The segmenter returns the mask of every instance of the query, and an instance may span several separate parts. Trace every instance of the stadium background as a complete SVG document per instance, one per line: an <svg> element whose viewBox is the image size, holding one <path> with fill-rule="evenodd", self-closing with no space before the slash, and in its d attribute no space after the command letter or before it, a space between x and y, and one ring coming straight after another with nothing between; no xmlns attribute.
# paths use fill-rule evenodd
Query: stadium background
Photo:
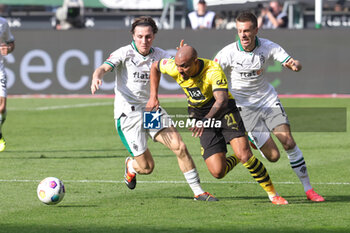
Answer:
<svg viewBox="0 0 350 233"><path fill-rule="evenodd" d="M196 48L200 57L212 59L219 50L236 39L236 32L235 28L215 30L194 31L190 29L188 20L183 24L187 14L196 4L196 0L155 0L153 5L147 3L153 1L109 1L126 9L107 9L99 0L85 0L85 28L62 31L54 30L55 12L63 1L54 0L46 1L1 0L0 4L11 4L0 14L8 20L16 40L16 49L13 53L5 57L5 63L8 79L8 91L9 95L30 94L89 94L89 87L92 72L116 49L131 42L131 35L129 31L130 24L134 18L140 15L152 15L159 24L160 30L157 35L154 45L170 51L174 55L175 49L181 39ZM347 55L350 49L348 45L350 20L349 12L341 12L343 22L349 21L338 26L330 26L330 22L337 19L338 14L329 10L335 4L336 0L323 0L324 7L323 27L320 31L314 29L315 1L299 0L301 1L280 1L286 6L293 9L293 23L289 25L290 30L260 30L259 36L270 39L280 44L292 56L302 61L303 69L301 73L295 73L288 70L283 70L279 63L271 63L265 72L267 79L277 90L279 94L349 94L350 81L348 77ZM258 12L259 5L266 5L269 1L259 0L237 1L217 1L207 0L209 9L217 13L228 12L231 18L241 9L250 9ZM177 84L167 76L161 82L160 94L177 94L182 93ZM105 76L104 85L98 94L113 94L114 78L112 73ZM171 11L169 6L173 6L173 25L171 21ZM345 1L345 6L350 5L350 1ZM147 6L151 9L139 9Z"/></svg>
<svg viewBox="0 0 350 233"><path fill-rule="evenodd" d="M8 76L8 94L88 94L89 90L91 74L109 55L114 50L131 42L131 33L127 30L74 30L70 31L38 30L15 30L13 33L16 38L16 51L5 58ZM283 70L279 63L271 63L266 72L268 79L277 89L280 94L349 94L350 80L348 76L348 55L350 51L348 44L350 30L333 29L318 31L320 30L282 30L262 30L259 35L277 42L289 52L291 56L301 60L303 65L303 70L299 73ZM221 48L235 40L236 30L230 30L194 31L190 30L160 30L155 41L154 45L173 52L182 38L197 49L200 57L212 59ZM161 84L161 94L168 94L183 93L171 79L166 78ZM102 94L113 94L113 73L106 75L104 89L98 93Z"/></svg>

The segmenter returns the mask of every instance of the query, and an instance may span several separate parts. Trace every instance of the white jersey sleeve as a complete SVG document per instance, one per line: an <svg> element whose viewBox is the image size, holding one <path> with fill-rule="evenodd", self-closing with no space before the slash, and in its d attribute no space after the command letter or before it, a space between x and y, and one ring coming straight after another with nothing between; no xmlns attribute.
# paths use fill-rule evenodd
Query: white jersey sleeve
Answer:
<svg viewBox="0 0 350 233"><path fill-rule="evenodd" d="M225 71L225 73L230 71L232 58L232 54L228 51L231 51L231 46L232 48L233 44L230 44L226 46L221 50L220 50L216 56L215 55L214 61L219 63L224 71Z"/></svg>
<svg viewBox="0 0 350 233"><path fill-rule="evenodd" d="M14 41L14 37L11 32L7 21L5 18L0 17L0 31L1 39L1 43L9 43Z"/></svg>
<svg viewBox="0 0 350 233"><path fill-rule="evenodd" d="M113 70L121 64L125 59L127 50L123 47L121 48L120 48L111 53L109 57L108 57L104 63L109 65L111 66Z"/></svg>
<svg viewBox="0 0 350 233"><path fill-rule="evenodd" d="M271 41L268 42L270 43L266 46L270 47L270 57L271 55L273 59L283 64L283 63L287 61L290 57L286 51L279 45Z"/></svg>

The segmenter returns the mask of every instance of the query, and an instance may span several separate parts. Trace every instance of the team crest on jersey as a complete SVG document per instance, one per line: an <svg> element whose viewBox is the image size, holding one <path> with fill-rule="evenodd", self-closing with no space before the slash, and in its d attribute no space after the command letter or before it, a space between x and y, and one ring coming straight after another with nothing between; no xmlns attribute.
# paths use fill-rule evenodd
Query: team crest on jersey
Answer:
<svg viewBox="0 0 350 233"><path fill-rule="evenodd" d="M264 53L260 53L259 55L260 61L261 63L265 63L265 59L266 60L264 55L262 54Z"/></svg>
<svg viewBox="0 0 350 233"><path fill-rule="evenodd" d="M163 65L166 65L168 61L168 59L163 59Z"/></svg>
<svg viewBox="0 0 350 233"><path fill-rule="evenodd" d="M133 149L136 151L138 151L138 147L134 142L133 144Z"/></svg>

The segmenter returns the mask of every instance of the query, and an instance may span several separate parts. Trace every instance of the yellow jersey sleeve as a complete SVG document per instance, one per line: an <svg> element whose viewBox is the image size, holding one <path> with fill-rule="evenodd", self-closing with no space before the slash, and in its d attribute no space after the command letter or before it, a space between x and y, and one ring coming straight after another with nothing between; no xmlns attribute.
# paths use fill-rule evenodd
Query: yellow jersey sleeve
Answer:
<svg viewBox="0 0 350 233"><path fill-rule="evenodd" d="M160 72L166 74L167 74L172 77L176 80L176 78L178 75L179 74L176 67L174 59L170 58L166 59L161 59L158 64Z"/></svg>
<svg viewBox="0 0 350 233"><path fill-rule="evenodd" d="M210 83L212 91L219 90L228 90L228 82L226 77L220 66L213 62L214 61L209 61L210 64L209 65L210 69L208 69L207 74L206 80Z"/></svg>

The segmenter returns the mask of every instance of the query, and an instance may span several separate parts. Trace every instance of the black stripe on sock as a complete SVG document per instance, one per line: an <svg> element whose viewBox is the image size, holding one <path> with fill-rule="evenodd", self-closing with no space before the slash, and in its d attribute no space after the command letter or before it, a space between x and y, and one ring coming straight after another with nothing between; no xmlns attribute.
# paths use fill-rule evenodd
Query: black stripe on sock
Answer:
<svg viewBox="0 0 350 233"><path fill-rule="evenodd" d="M260 178L265 176L267 172L265 168L261 173L256 175L257 176L253 176L253 178L256 178L254 179L259 178Z"/></svg>
<svg viewBox="0 0 350 233"><path fill-rule="evenodd" d="M258 166L254 171L249 171L252 173L257 173L262 169L263 165L261 162L260 162Z"/></svg>
<svg viewBox="0 0 350 233"><path fill-rule="evenodd" d="M263 183L269 181L270 179L269 174L267 177L262 180L256 182L260 183Z"/></svg>
<svg viewBox="0 0 350 233"><path fill-rule="evenodd" d="M247 168L250 170L254 168L257 164L257 163L260 161L255 158L254 163L250 166Z"/></svg>
<svg viewBox="0 0 350 233"><path fill-rule="evenodd" d="M303 163L293 166L291 166L293 169L299 167L303 165L305 165L305 160Z"/></svg>

